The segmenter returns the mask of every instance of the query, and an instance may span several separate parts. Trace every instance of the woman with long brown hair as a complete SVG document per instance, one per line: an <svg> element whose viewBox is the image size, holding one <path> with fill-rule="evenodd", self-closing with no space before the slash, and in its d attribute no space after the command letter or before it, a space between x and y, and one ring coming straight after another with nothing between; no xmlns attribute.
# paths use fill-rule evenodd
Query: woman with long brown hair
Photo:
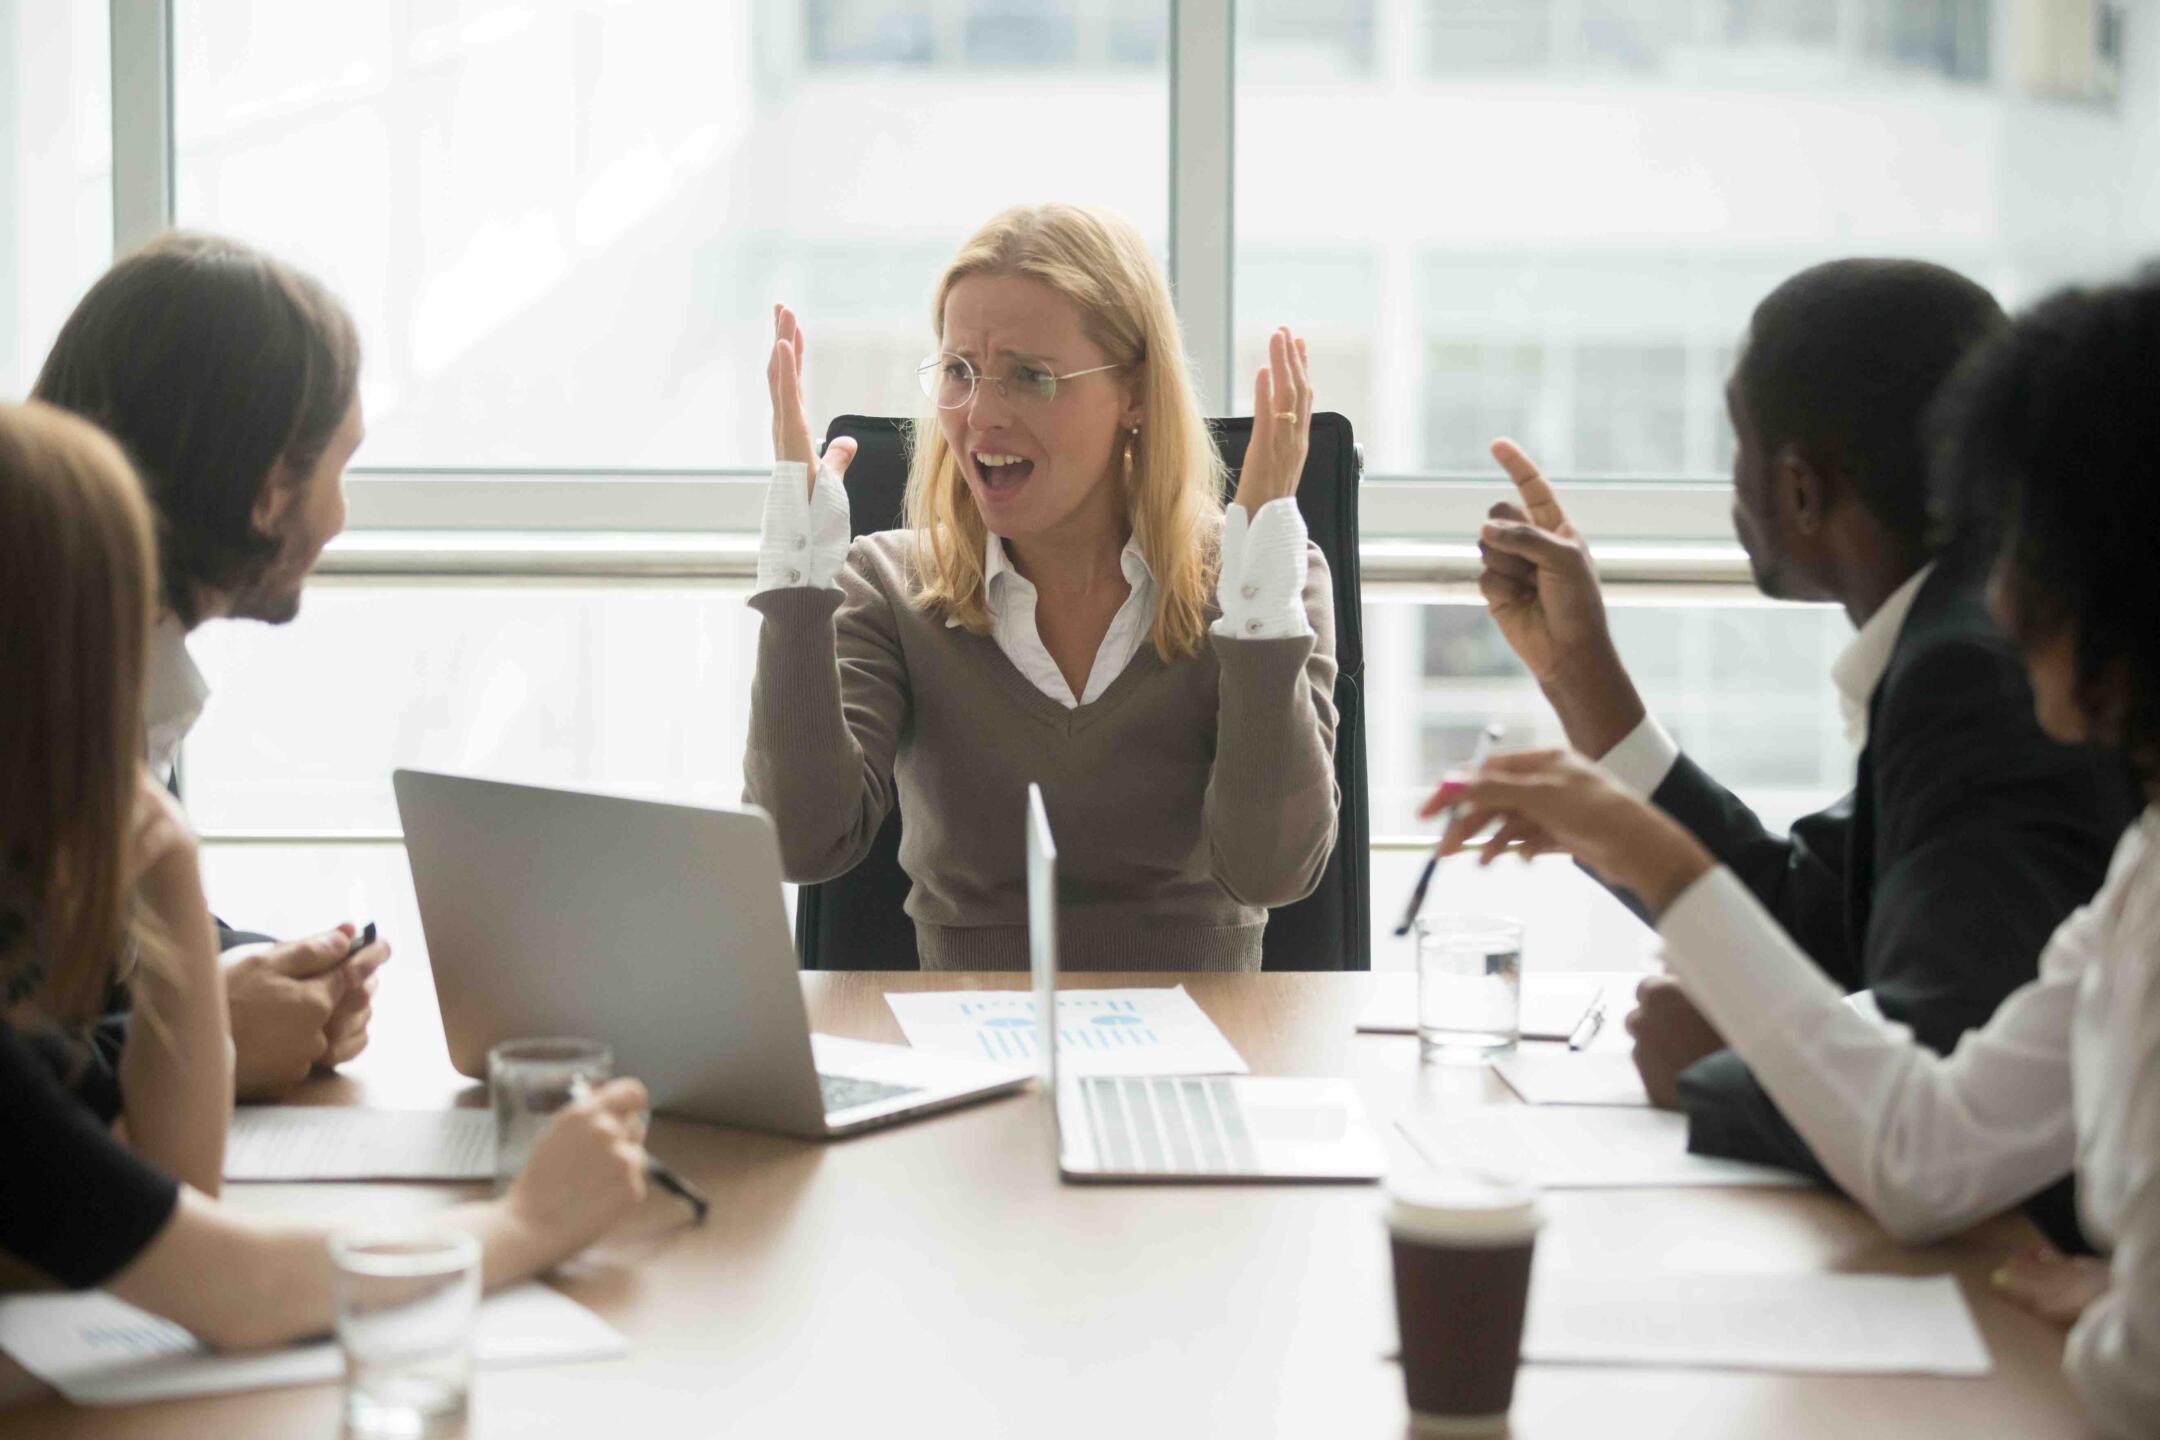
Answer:
<svg viewBox="0 0 2160 1440"><path fill-rule="evenodd" d="M1267 909L1303 898L1318 884L1336 838L1333 616L1326 563L1307 540L1294 497L1307 451L1313 400L1303 343L1279 329L1255 382L1253 436L1232 504L1186 363L1167 283L1144 239L1128 221L1090 206L1049 205L1008 209L970 236L937 282L904 528L849 541L845 440L815 463L800 385L803 331L780 306L769 372L777 459L753 605L763 614L746 765L748 797L772 813L788 878L815 882L844 872L865 857L896 797L907 814L899 858L914 884L907 904L926 969L1025 969L1025 897L1019 841L1027 783L1041 783L1061 841L1068 895L1061 921L1065 961L1077 969L1258 969Z"/></svg>
<svg viewBox="0 0 2160 1440"><path fill-rule="evenodd" d="M232 1041L194 840L168 796L146 776L141 758L140 699L157 584L149 509L119 448L87 422L37 403L0 407L0 710L0 1096L10 1122L0 1133L0 1256L74 1288L98 1285L221 1346L259 1345L326 1328L331 1316L328 1226L247 1217L216 1201L231 1101ZM504 1198L449 1211L448 1220L481 1238L490 1287L528 1275L583 1247L643 1194L643 1087L622 1079L557 1118ZM117 1116L103 1115L74 1088L84 1068L80 1036L116 982L133 990L136 1017L120 1060ZM127 1146L107 1128L112 1117L125 1123Z"/></svg>

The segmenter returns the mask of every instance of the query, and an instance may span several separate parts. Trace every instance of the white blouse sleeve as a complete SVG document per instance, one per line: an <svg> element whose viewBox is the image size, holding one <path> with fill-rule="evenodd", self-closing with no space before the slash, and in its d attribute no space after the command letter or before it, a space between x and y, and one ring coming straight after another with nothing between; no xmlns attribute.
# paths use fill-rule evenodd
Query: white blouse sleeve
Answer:
<svg viewBox="0 0 2160 1440"><path fill-rule="evenodd" d="M1965 1035L1947 1058L1919 1045L1906 1027L1863 1013L1796 946L1730 870L1720 866L1688 888L1660 920L1669 966L1841 1186L1899 1240L1914 1244L1950 1234L2021 1201L2071 1169L2076 1149L2069 1050L2077 988L2099 941L2100 922L2094 906L2076 912L2058 929L2042 956L2038 978L2010 995L1986 1025Z"/></svg>
<svg viewBox="0 0 2160 1440"><path fill-rule="evenodd" d="M798 586L817 588L833 587L850 544L850 506L843 482L821 463L813 489L807 482L807 466L800 462L776 462L764 503L755 593Z"/></svg>
<svg viewBox="0 0 2160 1440"><path fill-rule="evenodd" d="M2110 1074L2107 1081L2129 1087L2120 1133L2127 1141L2126 1152L2107 1159L2117 1169L2120 1200L2107 1293L2087 1308L2069 1335L2063 1361L2067 1377L2093 1421L2109 1436L2151 1436L2160 1421L2160 974L2148 969L2142 978L2143 994L2127 1064ZM2112 956L2118 974L2129 968L2160 966L2160 936L2135 937L2143 953Z"/></svg>
<svg viewBox="0 0 2160 1440"><path fill-rule="evenodd" d="M1249 515L1244 505L1231 504L1225 513L1218 592L1221 615L1211 630L1218 637L1245 639L1283 639L1313 634L1301 599L1309 569L1306 527L1293 497L1282 497L1262 505L1257 515Z"/></svg>

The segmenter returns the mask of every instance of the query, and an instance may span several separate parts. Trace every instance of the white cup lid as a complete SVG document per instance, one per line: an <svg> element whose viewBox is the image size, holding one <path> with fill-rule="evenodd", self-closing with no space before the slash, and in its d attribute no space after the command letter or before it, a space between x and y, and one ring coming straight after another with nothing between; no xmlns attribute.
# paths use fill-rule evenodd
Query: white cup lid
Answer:
<svg viewBox="0 0 2160 1440"><path fill-rule="evenodd" d="M1392 1231L1407 1238L1446 1244L1495 1245L1519 1243L1535 1235L1543 1222L1535 1188L1526 1182L1504 1176L1466 1172L1393 1176L1388 1183L1387 1223Z"/></svg>

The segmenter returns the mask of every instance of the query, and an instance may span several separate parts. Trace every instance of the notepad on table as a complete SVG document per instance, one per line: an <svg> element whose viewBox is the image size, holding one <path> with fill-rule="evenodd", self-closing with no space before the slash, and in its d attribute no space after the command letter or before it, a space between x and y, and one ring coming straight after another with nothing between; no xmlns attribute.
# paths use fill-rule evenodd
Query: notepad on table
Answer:
<svg viewBox="0 0 2160 1440"><path fill-rule="evenodd" d="M1532 1284L1522 1345L1523 1360L1534 1363L1749 1369L1806 1373L1984 1376L1992 1372L1990 1355L1955 1278L1838 1274L1659 1274L1623 1277L1540 1274Z"/></svg>
<svg viewBox="0 0 2160 1440"><path fill-rule="evenodd" d="M229 1181L477 1180L494 1177L493 1116L480 1109L377 1110L330 1106L314 1107L237 1107L228 1135L224 1174Z"/></svg>
<svg viewBox="0 0 2160 1440"><path fill-rule="evenodd" d="M263 1352L219 1354L208 1351L185 1329L101 1292L0 1299L0 1345L31 1373L80 1405L113 1405L335 1381L343 1374L343 1357L334 1341L320 1340ZM527 1283L484 1300L479 1308L474 1351L477 1364L494 1367L607 1358L628 1353L625 1337L587 1308L541 1284Z"/></svg>
<svg viewBox="0 0 2160 1440"><path fill-rule="evenodd" d="M1624 1106L1647 1107L1651 1102L1631 1056L1626 1052L1588 1051L1520 1050L1492 1061L1493 1071L1528 1105Z"/></svg>
<svg viewBox="0 0 2160 1440"><path fill-rule="evenodd" d="M1476 1170L1520 1176L1547 1188L1646 1188L1726 1186L1802 1186L1810 1182L1780 1169L1688 1153L1686 1148L1687 1122L1683 1114L1652 1109L1494 1105L1454 1112L1436 1119L1400 1122L1400 1128L1420 1157L1437 1170Z"/></svg>
<svg viewBox="0 0 2160 1440"><path fill-rule="evenodd" d="M1631 995L1641 976L1615 972L1538 971L1524 974L1521 985L1520 1030L1525 1039L1567 1040L1600 997L1612 1006ZM1359 1032L1409 1034L1417 1032L1415 972L1388 972L1375 975L1367 1002L1355 1025Z"/></svg>

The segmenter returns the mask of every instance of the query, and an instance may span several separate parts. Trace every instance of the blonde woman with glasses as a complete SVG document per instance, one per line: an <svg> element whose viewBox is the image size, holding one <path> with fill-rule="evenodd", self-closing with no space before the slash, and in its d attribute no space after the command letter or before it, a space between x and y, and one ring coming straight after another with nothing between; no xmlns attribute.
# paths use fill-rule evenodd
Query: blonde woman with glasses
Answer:
<svg viewBox="0 0 2160 1440"><path fill-rule="evenodd" d="M1027 964L1022 827L1026 784L1040 782L1062 845L1061 960L1076 969L1257 970L1267 909L1305 897L1318 883L1336 836L1333 620L1326 563L1308 541L1294 498L1307 450L1313 399L1303 342L1278 329L1254 385L1254 435L1233 503L1194 392L1165 278L1135 227L1099 208L1052 205L1008 209L970 237L936 283L904 528L852 541L843 476L856 447L837 439L818 462L801 393L804 334L793 313L777 306L769 376L776 455L753 607L763 614L746 762L747 798L773 814L788 878L807 883L842 875L866 855L897 798L907 814L900 854L925 969L1019 969Z"/></svg>

